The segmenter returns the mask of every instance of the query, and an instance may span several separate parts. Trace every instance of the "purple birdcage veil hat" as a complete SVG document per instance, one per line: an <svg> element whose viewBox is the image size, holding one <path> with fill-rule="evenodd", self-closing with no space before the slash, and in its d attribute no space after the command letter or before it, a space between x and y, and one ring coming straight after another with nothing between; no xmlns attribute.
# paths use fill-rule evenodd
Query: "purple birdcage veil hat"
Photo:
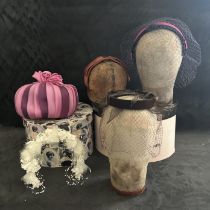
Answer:
<svg viewBox="0 0 210 210"><path fill-rule="evenodd" d="M175 87L184 87L190 84L195 77L196 77L197 69L201 62L201 50L200 46L194 38L189 28L185 23L178 19L163 17L165 18L156 19L146 24L137 27L132 31L126 34L122 41L121 45L121 49L122 59L127 65L129 69L136 69L136 65L135 54L136 46L138 42L145 33L155 30L160 29L166 29L171 31L175 33L180 39L182 46L182 57L183 55L182 61L175 83Z"/></svg>

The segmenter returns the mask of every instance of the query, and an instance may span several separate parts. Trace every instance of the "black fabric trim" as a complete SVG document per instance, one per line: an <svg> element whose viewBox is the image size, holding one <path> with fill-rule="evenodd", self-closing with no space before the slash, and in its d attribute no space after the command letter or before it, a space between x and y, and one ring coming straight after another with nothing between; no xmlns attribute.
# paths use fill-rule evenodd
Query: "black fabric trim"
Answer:
<svg viewBox="0 0 210 210"><path fill-rule="evenodd" d="M130 91L126 90L128 91L122 91L112 92L109 94L107 99L108 105L116 107L122 109L136 110L151 109L154 105L156 101L156 100L155 96L151 93L136 91ZM119 99L119 97L124 96L128 96L131 95L139 97L140 100L139 101L137 97L137 100L127 100Z"/></svg>

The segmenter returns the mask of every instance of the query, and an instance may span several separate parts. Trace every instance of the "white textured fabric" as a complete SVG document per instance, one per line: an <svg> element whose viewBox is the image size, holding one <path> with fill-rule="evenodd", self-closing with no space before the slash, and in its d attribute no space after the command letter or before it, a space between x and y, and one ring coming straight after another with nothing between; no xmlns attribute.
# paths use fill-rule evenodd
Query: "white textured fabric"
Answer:
<svg viewBox="0 0 210 210"><path fill-rule="evenodd" d="M102 142L100 136L100 129L101 117L95 114L94 117L95 121L94 119L95 136L95 142L96 148L99 152L105 156L108 156L107 151L102 144Z"/></svg>
<svg viewBox="0 0 210 210"><path fill-rule="evenodd" d="M162 120L162 131L163 129L162 136L162 141L161 145L160 152L157 156L153 157L150 162L154 162L163 160L168 158L175 153L175 138L176 120L176 115L172 117L164 120ZM101 120L102 118L96 115L95 116L95 137L96 147L99 152L105 156L109 157L108 156L108 153L104 146L102 146L106 143L102 144L100 137L100 126Z"/></svg>
<svg viewBox="0 0 210 210"><path fill-rule="evenodd" d="M164 120L162 120L162 126L163 132L162 141L161 145L160 152L155 158L154 156L150 162L154 162L163 160L168 158L172 155L174 154L175 150L175 139L176 121L176 115L172 117Z"/></svg>

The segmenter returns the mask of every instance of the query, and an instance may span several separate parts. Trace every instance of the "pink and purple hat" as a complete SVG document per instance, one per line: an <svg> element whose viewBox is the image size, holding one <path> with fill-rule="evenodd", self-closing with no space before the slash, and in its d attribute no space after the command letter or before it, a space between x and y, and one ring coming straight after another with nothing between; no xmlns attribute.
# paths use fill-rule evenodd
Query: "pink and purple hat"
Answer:
<svg viewBox="0 0 210 210"><path fill-rule="evenodd" d="M23 118L30 119L53 119L66 118L73 114L76 109L78 102L78 94L77 90L75 86L70 84L64 84L62 76L56 73L52 73L48 71L37 71L39 72L34 72L33 77L38 81L31 84L27 84L23 86L18 89L15 95L15 106L17 114Z"/></svg>

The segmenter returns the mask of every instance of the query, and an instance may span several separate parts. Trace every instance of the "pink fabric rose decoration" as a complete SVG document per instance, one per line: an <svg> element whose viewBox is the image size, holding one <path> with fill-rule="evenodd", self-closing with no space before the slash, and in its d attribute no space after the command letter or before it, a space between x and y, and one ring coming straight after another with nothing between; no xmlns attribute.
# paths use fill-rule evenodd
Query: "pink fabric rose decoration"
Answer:
<svg viewBox="0 0 210 210"><path fill-rule="evenodd" d="M37 81L41 83L45 83L47 82L52 83L59 86L63 85L63 80L62 76L56 73L52 73L49 71L35 71L32 77L36 79Z"/></svg>

